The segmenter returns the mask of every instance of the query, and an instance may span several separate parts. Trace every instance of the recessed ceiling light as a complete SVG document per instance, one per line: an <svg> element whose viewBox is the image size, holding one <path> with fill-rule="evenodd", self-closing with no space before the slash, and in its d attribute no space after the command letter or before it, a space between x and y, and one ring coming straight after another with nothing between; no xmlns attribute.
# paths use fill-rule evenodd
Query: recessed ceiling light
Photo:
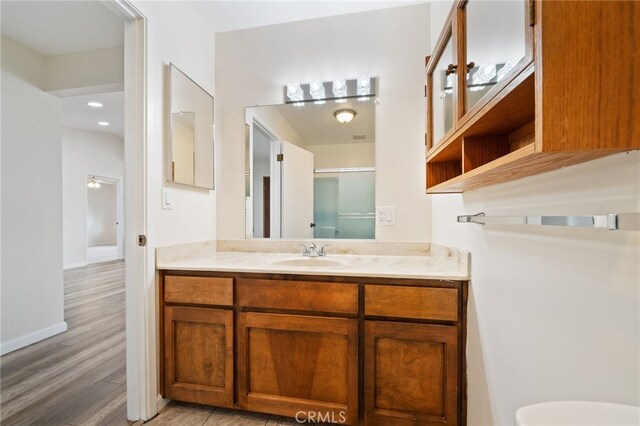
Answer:
<svg viewBox="0 0 640 426"><path fill-rule="evenodd" d="M103 104L99 102L95 101L91 101L86 104L89 106L95 108L102 108L103 106Z"/></svg>
<svg viewBox="0 0 640 426"><path fill-rule="evenodd" d="M109 126L110 124L110 123L105 121L102 121L98 122L98 125L101 126Z"/></svg>

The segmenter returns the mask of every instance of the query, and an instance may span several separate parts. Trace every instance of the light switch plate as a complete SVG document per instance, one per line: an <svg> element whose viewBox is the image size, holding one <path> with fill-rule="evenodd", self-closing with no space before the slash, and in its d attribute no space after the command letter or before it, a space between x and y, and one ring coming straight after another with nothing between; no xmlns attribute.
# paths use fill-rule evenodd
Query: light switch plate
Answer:
<svg viewBox="0 0 640 426"><path fill-rule="evenodd" d="M376 224L382 226L395 226L396 218L396 206L377 206L376 209Z"/></svg>
<svg viewBox="0 0 640 426"><path fill-rule="evenodd" d="M172 210L172 193L171 189L167 188L162 188L162 197L161 195L162 201L161 199L162 206L161 206L163 210Z"/></svg>

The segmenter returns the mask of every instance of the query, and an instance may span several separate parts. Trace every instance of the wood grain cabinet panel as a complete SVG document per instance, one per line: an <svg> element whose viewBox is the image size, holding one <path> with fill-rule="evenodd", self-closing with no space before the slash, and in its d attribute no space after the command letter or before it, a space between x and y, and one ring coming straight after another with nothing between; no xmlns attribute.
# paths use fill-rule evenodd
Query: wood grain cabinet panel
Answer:
<svg viewBox="0 0 640 426"><path fill-rule="evenodd" d="M356 314L358 310L358 288L356 284L323 282L289 281L252 279L239 279L237 283L238 302L240 306L275 309L304 310L308 311L352 314Z"/></svg>
<svg viewBox="0 0 640 426"><path fill-rule="evenodd" d="M450 326L371 321L365 321L365 353L364 383L365 425L435 425L442 424L457 425L459 421L459 373L458 332L456 327Z"/></svg>
<svg viewBox="0 0 640 426"><path fill-rule="evenodd" d="M344 424L357 424L358 414L358 327L355 319L255 313L240 313L238 319L238 402L241 408L293 417L303 418L307 415Z"/></svg>
<svg viewBox="0 0 640 426"><path fill-rule="evenodd" d="M426 68L427 92L427 129L426 188L428 193L462 192L558 169L619 152L640 149L640 105L638 101L640 82L637 71L640 66L640 57L637 53L640 33L640 1L558 1L524 0L505 2L487 2L455 0ZM438 67L438 56L452 36L457 49L455 82L448 87L450 102L454 113L453 128L438 142L434 107L442 100L436 95L443 92L442 67ZM514 58L483 57L483 53L490 51L512 54L524 30L524 57L502 76L497 77ZM474 82L480 64L487 65L494 61L496 76L490 88ZM500 34L505 28L490 28L486 16L507 16L519 8L518 14L509 16L509 33ZM583 65L586 57L594 58L591 67ZM483 97L474 105L475 99L484 93Z"/></svg>
<svg viewBox="0 0 640 426"><path fill-rule="evenodd" d="M379 285L369 285L365 286L365 315L381 316L452 321L458 321L458 290L451 288L437 288Z"/></svg>
<svg viewBox="0 0 640 426"><path fill-rule="evenodd" d="M229 407L233 407L233 311L169 306L164 308L164 365L165 397L185 401Z"/></svg>
<svg viewBox="0 0 640 426"><path fill-rule="evenodd" d="M168 275L165 278L164 301L168 303L202 304L209 305L231 306L233 303L233 278L204 277L176 276Z"/></svg>

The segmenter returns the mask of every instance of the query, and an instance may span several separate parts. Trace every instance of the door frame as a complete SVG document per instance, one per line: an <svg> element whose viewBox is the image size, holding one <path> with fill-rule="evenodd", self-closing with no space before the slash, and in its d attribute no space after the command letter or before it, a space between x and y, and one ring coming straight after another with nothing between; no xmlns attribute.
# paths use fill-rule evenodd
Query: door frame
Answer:
<svg viewBox="0 0 640 426"><path fill-rule="evenodd" d="M146 186L147 166L146 162L147 144L147 18L128 0L103 0L102 3L124 22L124 84L125 100L124 151L126 180L124 185L125 221L127 228L125 239L125 304L127 418L134 421L148 419L157 413L156 352L150 349L151 343L155 344L154 328L155 314L154 304L146 298L148 259L147 247L138 245L138 235L147 235L147 195Z"/></svg>
<svg viewBox="0 0 640 426"><path fill-rule="evenodd" d="M108 184L115 185L116 193L116 234L117 256L115 260L121 260L125 258L124 241L126 230L126 223L124 215L125 211L124 209L123 194L124 189L122 179L108 176L91 173L86 173L87 180L93 177ZM91 189L89 187L85 187L85 244L85 256L86 264L89 264L88 257L88 250L89 246L88 237L88 226L89 198L88 194Z"/></svg>

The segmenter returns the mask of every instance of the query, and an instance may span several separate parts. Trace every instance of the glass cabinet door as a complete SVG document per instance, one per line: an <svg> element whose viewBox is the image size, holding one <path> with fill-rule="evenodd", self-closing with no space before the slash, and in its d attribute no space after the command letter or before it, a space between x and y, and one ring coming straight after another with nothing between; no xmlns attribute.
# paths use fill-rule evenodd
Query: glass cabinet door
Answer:
<svg viewBox="0 0 640 426"><path fill-rule="evenodd" d="M530 37L527 33L530 31L526 21L528 10L526 0L497 1L487 0L470 0L463 6L466 28L466 64L467 72L465 88L465 112L470 110L476 104L498 83L518 69L522 69L531 56L531 49L528 45Z"/></svg>
<svg viewBox="0 0 640 426"><path fill-rule="evenodd" d="M457 61L455 57L452 37L449 37L441 53L431 74L430 100L431 114L431 142L432 146L437 146L449 130L453 129L454 119L456 112L454 102L455 96L457 89Z"/></svg>

